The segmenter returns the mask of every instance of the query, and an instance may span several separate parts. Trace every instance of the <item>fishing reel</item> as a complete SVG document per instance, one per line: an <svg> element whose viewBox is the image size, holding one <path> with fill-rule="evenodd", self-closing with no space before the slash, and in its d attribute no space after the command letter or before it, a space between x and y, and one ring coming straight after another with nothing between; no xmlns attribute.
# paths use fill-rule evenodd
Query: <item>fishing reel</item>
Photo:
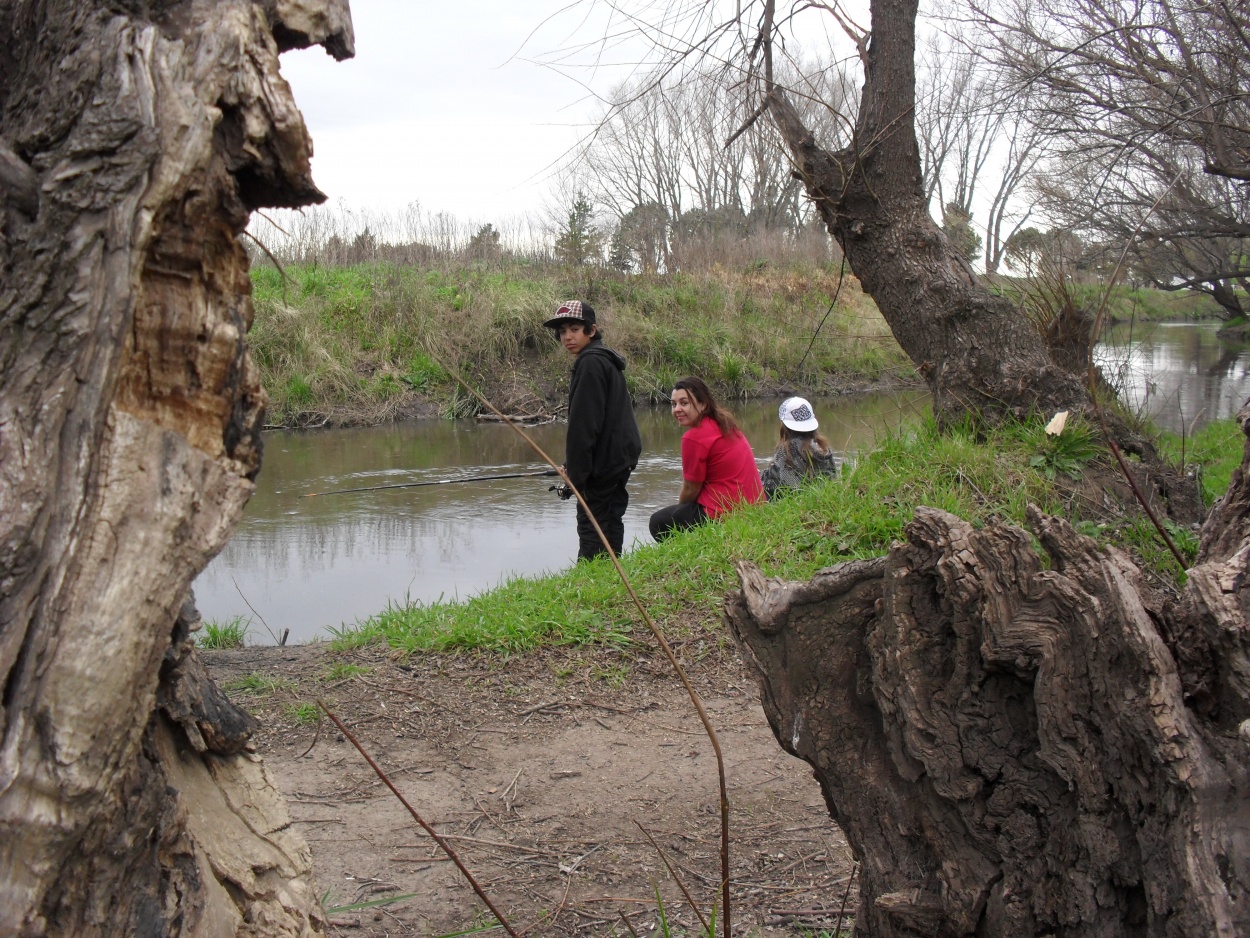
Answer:
<svg viewBox="0 0 1250 938"><path fill-rule="evenodd" d="M574 493L572 488L566 484L562 483L550 485L548 491L550 492L555 491L561 500L567 500L572 497Z"/></svg>

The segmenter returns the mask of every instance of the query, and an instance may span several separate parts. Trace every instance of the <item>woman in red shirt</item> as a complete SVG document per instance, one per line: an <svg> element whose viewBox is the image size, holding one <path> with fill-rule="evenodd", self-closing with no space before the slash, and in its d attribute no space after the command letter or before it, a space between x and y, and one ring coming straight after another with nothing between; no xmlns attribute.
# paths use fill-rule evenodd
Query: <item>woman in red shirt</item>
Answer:
<svg viewBox="0 0 1250 938"><path fill-rule="evenodd" d="M752 449L730 413L716 403L707 385L698 377L687 377L676 382L671 399L673 416L681 426L688 428L681 439L683 484L677 504L660 509L651 516L649 525L652 536L658 541L675 531L694 526L708 519L716 519L742 502L755 503L763 500L763 489Z"/></svg>

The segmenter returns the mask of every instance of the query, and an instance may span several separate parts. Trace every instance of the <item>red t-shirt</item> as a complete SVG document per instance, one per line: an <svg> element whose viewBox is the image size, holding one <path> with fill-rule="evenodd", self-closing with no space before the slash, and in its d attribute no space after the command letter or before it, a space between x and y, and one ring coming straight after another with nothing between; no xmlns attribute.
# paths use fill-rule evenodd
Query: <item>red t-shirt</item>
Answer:
<svg viewBox="0 0 1250 938"><path fill-rule="evenodd" d="M706 417L685 432L681 443L683 477L686 481L704 484L696 502L702 505L709 517L716 517L732 508L739 502L755 503L763 500L763 490L760 476L750 444L740 430L729 436L722 435L719 425L712 419Z"/></svg>

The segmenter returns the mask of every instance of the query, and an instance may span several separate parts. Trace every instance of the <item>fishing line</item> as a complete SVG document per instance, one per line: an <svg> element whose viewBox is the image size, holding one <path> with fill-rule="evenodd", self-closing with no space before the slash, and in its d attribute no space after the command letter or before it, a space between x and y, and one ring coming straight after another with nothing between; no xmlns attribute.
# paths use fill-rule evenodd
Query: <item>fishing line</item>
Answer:
<svg viewBox="0 0 1250 938"><path fill-rule="evenodd" d="M499 474L472 477L435 480L427 481L352 488L310 493L306 493L301 497L314 497L330 495L355 493L425 486L501 480L534 477L555 476L559 473L553 469L519 473Z"/></svg>

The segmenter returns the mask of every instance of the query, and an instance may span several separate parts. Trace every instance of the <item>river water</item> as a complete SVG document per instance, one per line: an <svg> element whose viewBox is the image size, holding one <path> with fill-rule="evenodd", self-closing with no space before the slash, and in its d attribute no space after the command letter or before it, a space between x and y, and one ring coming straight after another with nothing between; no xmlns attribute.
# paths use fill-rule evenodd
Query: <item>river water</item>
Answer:
<svg viewBox="0 0 1250 938"><path fill-rule="evenodd" d="M204 619L228 620L238 615L251 620L251 643L269 643L289 628L292 643L318 638L396 602L464 598L514 576L535 575L568 567L577 553L573 505L547 491L552 479L536 478L432 486L310 498L306 494L332 490L544 469L509 428L496 424L431 419L378 428L267 433L259 486L229 544L195 582L196 596ZM1213 325L1168 325L1113 329L1097 355L1132 404L1172 430L1233 414L1250 393L1250 351L1218 341ZM630 483L631 501L626 517L626 543L650 543L646 520L654 509L675 500L680 485L679 430L665 407L638 412L645 453ZM926 394L863 394L813 402L824 431L836 449L849 454L871 445L878 434L920 414L928 404ZM763 465L776 445L776 400L739 403L734 410ZM536 442L558 461L563 456L563 424L529 429Z"/></svg>
<svg viewBox="0 0 1250 938"><path fill-rule="evenodd" d="M1149 414L1157 424L1178 434L1205 423L1234 415L1250 395L1250 348L1246 344L1225 342L1217 336L1216 323L1121 323L1112 328L1095 352L1096 361L1130 408L1137 412Z"/></svg>
<svg viewBox="0 0 1250 938"><path fill-rule="evenodd" d="M326 629L381 611L390 601L454 599L492 587L511 576L539 574L567 567L576 558L575 507L547 490L556 479L532 478L420 487L309 498L308 492L546 469L508 426L465 420L424 420L377 428L267 432L259 486L229 544L194 583L202 617L222 621L238 616L252 619L251 643L267 643L288 628L292 642L327 636ZM680 486L680 429L666 407L637 412L645 452L631 480L625 544L651 542L646 524L652 511L675 500ZM813 402L824 431L837 451L853 452L872 443L878 432L922 413L928 396L911 393L858 395ZM754 401L732 408L763 465L776 443L777 401ZM563 458L564 424L531 427L527 431L556 461Z"/></svg>

